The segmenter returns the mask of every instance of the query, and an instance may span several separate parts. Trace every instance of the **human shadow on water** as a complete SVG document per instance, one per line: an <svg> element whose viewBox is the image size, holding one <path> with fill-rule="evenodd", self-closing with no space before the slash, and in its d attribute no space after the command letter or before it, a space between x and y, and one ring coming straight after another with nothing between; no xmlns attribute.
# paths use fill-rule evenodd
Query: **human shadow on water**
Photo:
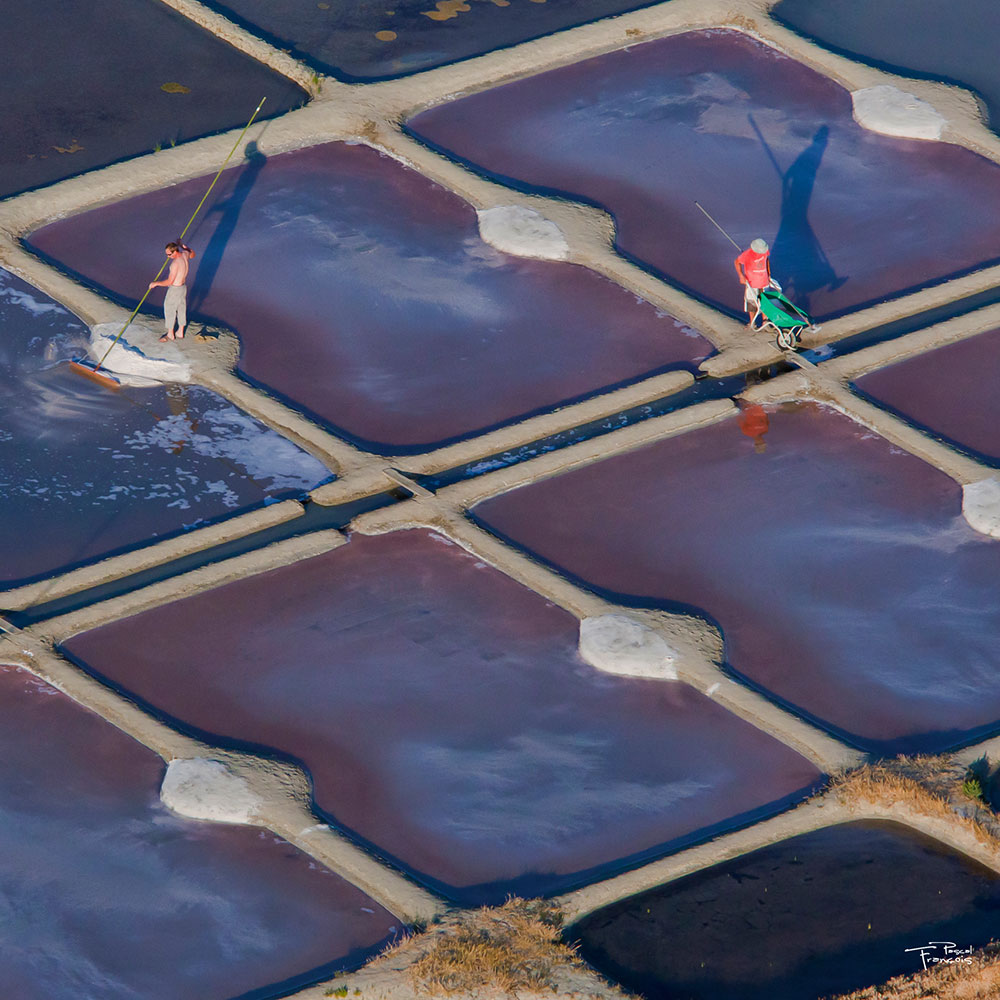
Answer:
<svg viewBox="0 0 1000 1000"><path fill-rule="evenodd" d="M239 172L236 182L228 196L218 201L206 211L202 224L206 224L213 215L219 215L219 220L203 253L192 283L189 306L193 313L199 310L210 292L225 250L236 226L244 204L262 169L267 162L267 158L259 149L255 140L246 145L245 156L247 162Z"/></svg>
<svg viewBox="0 0 1000 1000"><path fill-rule="evenodd" d="M795 160L788 169L783 171L751 115L750 121L781 180L782 188L780 225L772 249L772 257L787 296L805 311L810 310L810 294L821 289L832 291L844 284L848 276L838 276L822 247L808 220L808 211L820 163L829 140L829 127L823 124L815 134L810 144Z"/></svg>

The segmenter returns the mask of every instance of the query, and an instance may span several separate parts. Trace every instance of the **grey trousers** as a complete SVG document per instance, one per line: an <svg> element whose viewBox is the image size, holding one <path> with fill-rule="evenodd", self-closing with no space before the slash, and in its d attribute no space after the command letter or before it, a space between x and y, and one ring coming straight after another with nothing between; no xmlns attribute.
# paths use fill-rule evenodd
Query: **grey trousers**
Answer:
<svg viewBox="0 0 1000 1000"><path fill-rule="evenodd" d="M174 331L175 320L179 329L183 329L186 325L186 285L169 286L166 291L164 302L164 309L165 327L168 334Z"/></svg>

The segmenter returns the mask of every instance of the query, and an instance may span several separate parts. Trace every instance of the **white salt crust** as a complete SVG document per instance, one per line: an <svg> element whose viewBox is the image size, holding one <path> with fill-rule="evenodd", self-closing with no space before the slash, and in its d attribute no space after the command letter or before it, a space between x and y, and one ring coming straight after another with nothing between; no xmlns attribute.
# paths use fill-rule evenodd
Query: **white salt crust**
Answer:
<svg viewBox="0 0 1000 1000"><path fill-rule="evenodd" d="M165 382L191 382L191 369L183 354L184 341L159 343L160 331L154 331L140 323L132 323L110 353L102 366L113 372L125 385L147 386ZM110 345L121 329L121 323L102 323L92 328L89 349L92 360L98 361L103 358Z"/></svg>
<svg viewBox="0 0 1000 1000"><path fill-rule="evenodd" d="M660 635L647 626L625 615L617 614L606 614L601 616L584 618L580 623L579 652L584 661L599 670L612 674L627 676L671 680L677 680L675 664L678 655Z"/></svg>
<svg viewBox="0 0 1000 1000"><path fill-rule="evenodd" d="M963 495L962 512L969 525L980 533L996 538L1000 538L1000 479L991 477L963 486Z"/></svg>
<svg viewBox="0 0 1000 1000"><path fill-rule="evenodd" d="M930 103L890 85L877 85L852 92L853 116L858 123L869 130L892 136L929 140L939 140L948 121Z"/></svg>
<svg viewBox="0 0 1000 1000"><path fill-rule="evenodd" d="M524 257L549 260L566 260L569 256L569 248L563 232L555 223L533 210L518 206L500 206L477 212L480 236L486 243L503 252Z"/></svg>
<svg viewBox="0 0 1000 1000"><path fill-rule="evenodd" d="M251 789L246 780L234 774L221 762L207 758L173 759L168 765L160 791L161 801L174 812L189 818L214 822L246 824L253 822L263 807L263 802Z"/></svg>

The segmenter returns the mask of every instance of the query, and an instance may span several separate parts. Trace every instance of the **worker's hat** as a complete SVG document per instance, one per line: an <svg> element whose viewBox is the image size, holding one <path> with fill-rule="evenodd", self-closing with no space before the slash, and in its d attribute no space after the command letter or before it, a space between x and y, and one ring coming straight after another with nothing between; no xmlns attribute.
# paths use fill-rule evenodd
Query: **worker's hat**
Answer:
<svg viewBox="0 0 1000 1000"><path fill-rule="evenodd" d="M759 254L768 252L769 246L765 240L759 238L753 240L750 247L754 252Z"/></svg>

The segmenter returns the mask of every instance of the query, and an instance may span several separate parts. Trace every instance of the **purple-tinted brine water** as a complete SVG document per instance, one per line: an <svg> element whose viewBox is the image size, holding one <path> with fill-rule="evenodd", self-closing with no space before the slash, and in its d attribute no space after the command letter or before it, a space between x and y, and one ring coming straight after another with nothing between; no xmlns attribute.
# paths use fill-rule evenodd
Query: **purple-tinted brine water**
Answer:
<svg viewBox="0 0 1000 1000"><path fill-rule="evenodd" d="M237 514L279 498L301 495L332 476L318 461L212 392L196 386L133 388L112 392L72 372L66 361L85 352L89 330L64 308L8 272L0 271L0 500L0 590Z"/></svg>
<svg viewBox="0 0 1000 1000"><path fill-rule="evenodd" d="M1000 542L973 531L961 515L961 490L954 481L832 410L812 404L793 404L768 412L769 427L750 441L747 422L731 419L519 489L479 504L473 514L483 525L615 600L698 609L721 627L730 668L762 689L864 748L887 753L943 750L1000 727L1000 679L995 668L996 637L1000 628Z"/></svg>
<svg viewBox="0 0 1000 1000"><path fill-rule="evenodd" d="M615 284L576 264L521 259L499 252L479 238L476 214L468 204L387 156L365 146L334 143L268 159L258 154L223 178L188 239L197 252L189 299L193 313L216 318L236 331L241 339L240 373L374 451L417 451L665 370L693 367L713 350L701 336ZM162 260L162 243L150 243L151 231L166 239L202 198L203 178L50 225L32 234L31 245L125 298L143 288ZM93 245L114 246L113 254L93 255Z"/></svg>
<svg viewBox="0 0 1000 1000"><path fill-rule="evenodd" d="M996 391L1000 380L1000 330L992 330L955 344L947 345L868 374L856 380L856 387L880 404L890 408L933 434L974 453L992 464L1000 463L1000 397Z"/></svg>
<svg viewBox="0 0 1000 1000"><path fill-rule="evenodd" d="M3 724L0 731L0 995L19 1000L128 1000L153 996L167 1000L224 1000L245 995L264 1000L362 963L400 928L397 921L373 900L269 832L254 828L192 822L175 816L160 803L158 791L165 767L155 754L30 674L0 665Z"/></svg>
<svg viewBox="0 0 1000 1000"><path fill-rule="evenodd" d="M772 271L795 303L822 319L936 282L998 259L994 220L1000 212L1000 166L950 143L887 137L865 129L853 121L851 95L839 84L736 30L713 30L683 34L628 48L436 106L412 118L407 126L417 137L503 181L570 195L602 206L615 216L619 250L700 298L735 315L742 309L742 292L733 267L734 248L697 208L696 200L744 247L759 236L772 244Z"/></svg>
<svg viewBox="0 0 1000 1000"><path fill-rule="evenodd" d="M812 790L821 777L809 762L682 683L616 678L597 672L577 656L578 620L441 537L417 530L376 537L353 536L348 545L316 558L75 636L64 645L73 660L197 733L273 749L302 762L313 778L316 803L335 821L437 890L466 905L501 902L508 893L534 895L554 893L779 810Z"/></svg>

